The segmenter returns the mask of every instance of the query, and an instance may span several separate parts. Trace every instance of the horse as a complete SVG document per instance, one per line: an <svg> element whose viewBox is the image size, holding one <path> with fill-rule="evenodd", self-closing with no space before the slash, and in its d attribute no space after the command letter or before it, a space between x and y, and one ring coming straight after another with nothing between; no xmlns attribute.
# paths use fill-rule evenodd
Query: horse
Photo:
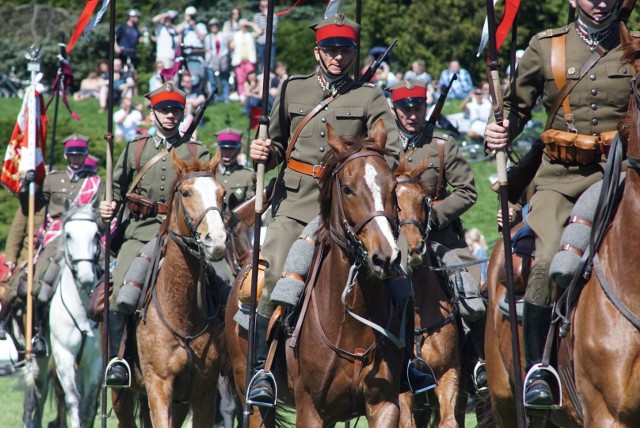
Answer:
<svg viewBox="0 0 640 428"><path fill-rule="evenodd" d="M60 253L64 255L56 288L50 304L49 317L51 347L56 367L56 371L64 391L64 395L72 427L89 427L93 426L98 404L98 395L102 378L102 363L98 329L97 324L88 319L86 310L91 292L97 280L97 272L100 256L100 233L97 223L97 212L89 205L82 205L70 209L63 218Z"/></svg>
<svg viewBox="0 0 640 428"><path fill-rule="evenodd" d="M223 199L224 189L214 178L220 159L219 151L208 163L194 161L187 163L173 155L176 178L172 186L173 191L168 200L169 211L160 228L159 237L166 241L163 251L164 255L155 283L150 283L141 317L136 320L133 334L138 354L132 369L133 384L131 389L111 392L120 426L135 426L133 415L133 392L146 394L148 398L148 410L142 400L142 421L157 427L181 426L190 408L193 414L193 426L204 427L213 425L216 406L217 382L224 359L221 310L214 284L207 284L206 279L215 273L211 265L225 258L227 235L223 220Z"/></svg>
<svg viewBox="0 0 640 428"><path fill-rule="evenodd" d="M427 239L428 231L425 226L428 222L429 209L426 198L433 190L419 179L429 165L426 158L413 169L404 156L394 174L397 179L396 195L398 200L400 229L407 241L408 263L412 270L412 279L416 316L416 355L425 359L433 370L438 382L435 392L437 405L439 409L436 419L439 427L456 427L464 424L464 411L459 421L455 418L458 400L461 374L461 341L458 316L446 283L447 279L440 278L438 274L430 269L429 250ZM425 426L430 418L431 408L416 396L418 403L414 404L412 394L406 393L400 397L404 409L415 407L414 416L418 426Z"/></svg>
<svg viewBox="0 0 640 428"><path fill-rule="evenodd" d="M333 150L326 158L324 174L320 180L320 227L317 235L318 255L322 260L317 270L308 275L316 278L307 285L308 310L298 315L301 324L294 347L286 346L279 338L273 370L277 380L279 398L296 409L296 425L300 427L327 426L358 416L366 416L369 427L398 426L400 419L398 400L401 370L406 351L396 343L400 328L400 317L393 307L384 279L396 276L401 256L395 241L397 214L394 176L383 156L387 133L383 121L375 123L370 137L359 138L347 137L338 138L331 125L327 124L327 141ZM240 283L236 281L227 305L225 329L238 393L244 400L247 343L246 334L233 320L238 304L237 294ZM257 426L261 421L254 415L250 424Z"/></svg>
<svg viewBox="0 0 640 428"><path fill-rule="evenodd" d="M582 290L574 311L565 349L572 358L575 385L582 409L582 419L585 427L604 426L628 427L637 426L640 419L640 396L637 392L637 386L640 381L640 323L638 317L640 310L640 296L634 281L640 273L636 255L640 254L640 235L636 226L640 192L640 42L634 40L623 44L625 60L633 64L636 72L631 84L632 92L630 111L627 117L629 133L627 152L628 167L624 191L618 209L594 258L594 269Z"/></svg>

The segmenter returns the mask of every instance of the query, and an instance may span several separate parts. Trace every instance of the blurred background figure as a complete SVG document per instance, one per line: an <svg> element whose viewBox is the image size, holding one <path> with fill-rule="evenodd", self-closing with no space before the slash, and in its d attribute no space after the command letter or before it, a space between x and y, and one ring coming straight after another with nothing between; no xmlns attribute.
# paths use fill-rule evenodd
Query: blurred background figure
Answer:
<svg viewBox="0 0 640 428"><path fill-rule="evenodd" d="M472 252L474 257L479 260L484 260L488 259L488 247L484 236L479 229L474 227L465 231L465 240L467 244ZM488 262L486 261L481 264L481 284L485 282L487 278L487 270Z"/></svg>

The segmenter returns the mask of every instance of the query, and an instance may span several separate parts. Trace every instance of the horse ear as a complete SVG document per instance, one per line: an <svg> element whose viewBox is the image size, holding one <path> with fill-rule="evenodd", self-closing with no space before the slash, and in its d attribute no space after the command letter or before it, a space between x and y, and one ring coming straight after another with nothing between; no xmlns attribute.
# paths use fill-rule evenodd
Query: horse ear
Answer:
<svg viewBox="0 0 640 428"><path fill-rule="evenodd" d="M222 157L221 153L220 148L217 148L215 154L210 160L208 166L209 171L213 173L215 173L221 161Z"/></svg>
<svg viewBox="0 0 640 428"><path fill-rule="evenodd" d="M348 146L337 136L331 124L327 123L327 140L331 148L338 154L343 152L347 150Z"/></svg>
<svg viewBox="0 0 640 428"><path fill-rule="evenodd" d="M386 127L382 118L379 118L375 123L372 130L371 137L378 146L382 149L384 149L386 144L387 138L387 131Z"/></svg>
<svg viewBox="0 0 640 428"><path fill-rule="evenodd" d="M174 165L175 173L179 175L183 173L186 169L187 165L188 164L177 155L175 150L173 150L172 153L172 160Z"/></svg>

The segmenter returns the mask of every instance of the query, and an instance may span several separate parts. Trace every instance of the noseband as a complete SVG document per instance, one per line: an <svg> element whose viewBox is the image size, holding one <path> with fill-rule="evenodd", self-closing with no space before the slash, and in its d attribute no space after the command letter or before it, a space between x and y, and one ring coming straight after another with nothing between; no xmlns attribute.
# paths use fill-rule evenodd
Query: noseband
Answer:
<svg viewBox="0 0 640 428"><path fill-rule="evenodd" d="M64 242L64 253L65 263L68 267L72 273L75 282L77 275L78 271L76 266L80 262L88 262L92 264L94 271L98 263L100 255L100 248L99 244L96 244L96 249L92 258L73 258L70 253L66 240L66 236L63 236ZM91 221L95 222L98 217L89 215L90 216L78 216L78 218L70 218L64 223L63 228L63 232L67 224L76 221ZM96 235L95 240L99 239Z"/></svg>
<svg viewBox="0 0 640 428"><path fill-rule="evenodd" d="M347 254L351 255L359 265L365 265L368 254L362 242L357 235L370 221L376 217L385 217L391 225L396 239L398 235L398 226L396 220L385 211L372 211L362 219L352 226L346 216L340 194L341 182L338 174L343 167L349 162L355 159L374 156L381 158L385 163L384 157L381 153L370 150L365 150L351 155L337 165L332 174L335 185L332 199L337 200L338 216L344 233L340 233L333 225L330 225L330 232L332 239L344 249ZM394 183L393 195L395 196L395 185Z"/></svg>
<svg viewBox="0 0 640 428"><path fill-rule="evenodd" d="M174 190L175 198L183 215L185 223L190 235L182 235L170 230L166 231L170 238L182 248L186 249L190 254L197 257L201 260L204 260L204 245L197 229L204 218L209 211L216 211L220 213L221 218L224 218L222 211L218 206L208 206L203 211L194 221L190 216L187 211L183 201L182 196L178 190L181 184L188 179L202 177L214 178L216 174L206 171L200 171L187 174L175 183Z"/></svg>

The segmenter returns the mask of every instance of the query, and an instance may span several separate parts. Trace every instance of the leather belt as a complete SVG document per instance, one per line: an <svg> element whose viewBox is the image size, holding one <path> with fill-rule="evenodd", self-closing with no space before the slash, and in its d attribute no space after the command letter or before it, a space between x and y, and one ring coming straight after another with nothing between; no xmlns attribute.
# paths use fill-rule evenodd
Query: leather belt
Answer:
<svg viewBox="0 0 640 428"><path fill-rule="evenodd" d="M164 214L164 215L168 214L169 210L168 205L164 203L160 202L157 202L156 205L156 210L158 214Z"/></svg>
<svg viewBox="0 0 640 428"><path fill-rule="evenodd" d="M325 167L321 165L313 165L309 164L290 158L288 162L288 167L294 171L316 178L322 177L325 171Z"/></svg>

